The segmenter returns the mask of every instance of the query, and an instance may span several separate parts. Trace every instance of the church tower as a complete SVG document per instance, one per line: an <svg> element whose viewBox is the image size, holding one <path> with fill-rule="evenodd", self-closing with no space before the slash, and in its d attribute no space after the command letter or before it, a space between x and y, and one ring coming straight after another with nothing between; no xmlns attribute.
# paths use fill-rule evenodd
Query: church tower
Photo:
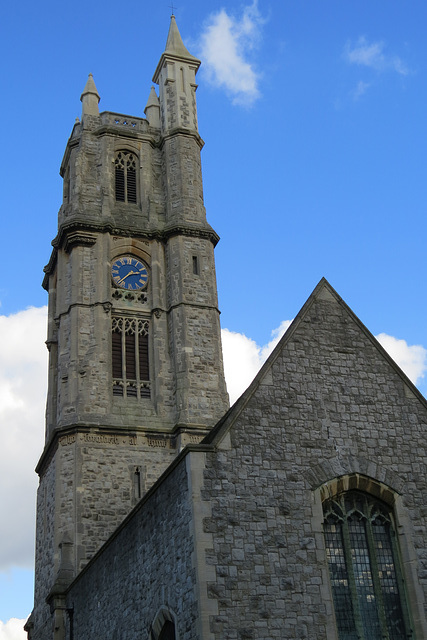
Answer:
<svg viewBox="0 0 427 640"><path fill-rule="evenodd" d="M27 627L31 639L63 638L65 607L64 590L186 444L199 442L229 407L223 371L214 259L214 248L219 238L207 222L203 200L200 154L203 142L198 133L195 78L200 62L185 49L173 15L165 48L152 79L159 87L159 98L152 87L143 118L99 111L100 97L91 74L82 93L82 118L75 123L61 166L64 188L53 252L45 271L44 285L49 295L48 331L49 373L45 447L37 468L40 479L37 507L36 573L35 608Z"/></svg>

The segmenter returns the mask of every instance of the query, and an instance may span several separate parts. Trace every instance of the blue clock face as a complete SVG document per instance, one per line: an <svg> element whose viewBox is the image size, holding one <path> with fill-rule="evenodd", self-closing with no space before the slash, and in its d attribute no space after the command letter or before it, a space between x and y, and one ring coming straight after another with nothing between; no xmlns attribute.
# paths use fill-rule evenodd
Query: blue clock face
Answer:
<svg viewBox="0 0 427 640"><path fill-rule="evenodd" d="M148 270L142 262L131 256L124 256L115 260L112 265L112 279L117 286L127 290L137 290L142 289L146 286L148 279Z"/></svg>

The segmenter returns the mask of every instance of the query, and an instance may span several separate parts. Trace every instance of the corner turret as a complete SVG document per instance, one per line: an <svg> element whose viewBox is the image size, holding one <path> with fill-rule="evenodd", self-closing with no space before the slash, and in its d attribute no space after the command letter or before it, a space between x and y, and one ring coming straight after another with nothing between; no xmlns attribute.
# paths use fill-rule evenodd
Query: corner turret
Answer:
<svg viewBox="0 0 427 640"><path fill-rule="evenodd" d="M160 104L159 99L153 86L152 85L149 96L144 112L148 121L151 127L160 128Z"/></svg>
<svg viewBox="0 0 427 640"><path fill-rule="evenodd" d="M94 82L92 73L90 73L84 89L80 98L82 105L82 121L85 115L92 116L99 116L99 109L98 104L100 100L100 97Z"/></svg>
<svg viewBox="0 0 427 640"><path fill-rule="evenodd" d="M153 82L159 85L160 97L162 131L166 133L178 128L198 132L196 101L195 94L197 87L195 76L201 63L198 59L189 53L183 42L176 23L175 16L172 16L165 50L160 59L153 77Z"/></svg>

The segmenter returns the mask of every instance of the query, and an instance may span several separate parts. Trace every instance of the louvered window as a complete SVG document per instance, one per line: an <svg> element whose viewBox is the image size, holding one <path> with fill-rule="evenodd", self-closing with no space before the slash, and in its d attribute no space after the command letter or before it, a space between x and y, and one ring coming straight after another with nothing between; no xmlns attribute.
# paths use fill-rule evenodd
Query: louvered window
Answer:
<svg viewBox="0 0 427 640"><path fill-rule="evenodd" d="M352 491L324 502L324 533L339 640L401 640L412 638L403 597L403 584L399 562L397 544L391 511L385 504L359 491Z"/></svg>
<svg viewBox="0 0 427 640"><path fill-rule="evenodd" d="M113 386L113 395L125 397L144 398L150 397L149 367L149 352L148 347L149 321L145 319L115 316L112 321L112 364Z"/></svg>
<svg viewBox="0 0 427 640"><path fill-rule="evenodd" d="M116 153L115 162L115 193L116 201L132 203L137 203L137 177L136 173L137 169L137 159L135 155L127 151L120 151Z"/></svg>

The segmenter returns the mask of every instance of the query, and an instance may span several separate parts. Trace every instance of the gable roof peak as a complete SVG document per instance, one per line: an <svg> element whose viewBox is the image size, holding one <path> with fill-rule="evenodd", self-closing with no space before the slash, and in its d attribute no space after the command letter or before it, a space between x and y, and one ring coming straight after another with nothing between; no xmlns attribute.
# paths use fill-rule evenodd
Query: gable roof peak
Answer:
<svg viewBox="0 0 427 640"><path fill-rule="evenodd" d="M324 276L321 279L313 291L309 299L312 297L323 299L327 299L339 301L342 299L337 292L328 281Z"/></svg>
<svg viewBox="0 0 427 640"><path fill-rule="evenodd" d="M330 348L332 353L348 354L346 357L357 355L360 345L353 344L354 331L359 332L365 339L365 345L370 343L378 353L379 361L386 361L390 367L401 379L408 398L418 400L427 410L427 401L399 366L323 276L255 377L246 390L205 438L202 443L218 445L222 440L237 418L243 411L261 385L272 386L283 383L283 377L280 382L274 383L271 377L271 371L274 364L289 344L295 340L300 345L304 343L301 339L307 331L305 343L312 348L317 341L326 365L328 360L325 356L325 348ZM309 353L301 370L306 366L311 367L311 357ZM352 327L351 333L347 331L346 327ZM337 318L342 318L343 322L337 322ZM293 373L289 373L289 379L293 378ZM319 307L324 307L319 314ZM288 351L287 358L291 358ZM325 344L325 336L328 336Z"/></svg>

